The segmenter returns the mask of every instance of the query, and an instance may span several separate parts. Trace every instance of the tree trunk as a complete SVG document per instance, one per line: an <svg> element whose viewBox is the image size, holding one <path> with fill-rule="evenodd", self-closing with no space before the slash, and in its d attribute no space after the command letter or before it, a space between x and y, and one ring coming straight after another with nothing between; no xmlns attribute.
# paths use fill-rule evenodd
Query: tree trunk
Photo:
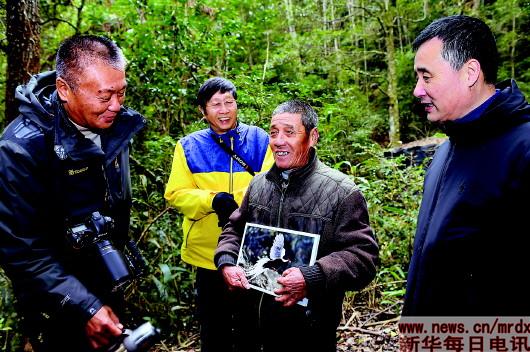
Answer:
<svg viewBox="0 0 530 352"><path fill-rule="evenodd" d="M323 21L322 19L323 27L323 33L327 33L327 27L328 29L327 22L327 0L323 0L322 3L322 15ZM323 39L323 49L324 55L327 55L327 45L325 37Z"/></svg>
<svg viewBox="0 0 530 352"><path fill-rule="evenodd" d="M389 99L389 132L390 146L396 146L400 144L400 124L398 99L397 76L397 72L395 56L395 51L393 29L389 27L386 39L386 50L387 48L386 56L388 68L388 91L387 91Z"/></svg>
<svg viewBox="0 0 530 352"><path fill-rule="evenodd" d="M386 25L385 41L386 47L386 60L388 71L388 85L387 92L389 100L388 110L389 112L389 132L390 146L396 146L400 144L400 121L399 114L398 91L398 83L396 61L396 53L394 41L394 19L397 17L394 15L395 7L389 5L386 9L385 19Z"/></svg>
<svg viewBox="0 0 530 352"><path fill-rule="evenodd" d="M7 0L6 5L6 37L8 42L6 51L7 61L7 72L5 102L6 106L5 113L5 117L7 123L14 119L18 114L18 106L15 101L15 89L19 85L27 82L32 74L38 73L40 69L40 18L39 13L38 0Z"/></svg>
<svg viewBox="0 0 530 352"><path fill-rule="evenodd" d="M515 10L515 9L517 5L514 0L513 2L512 0L513 7L512 12L512 38L510 46L510 60L511 74L511 78L515 78L515 53L517 41L516 28L516 16L518 11Z"/></svg>
<svg viewBox="0 0 530 352"><path fill-rule="evenodd" d="M294 41L297 37L297 35L296 30L294 22L294 15L293 6L291 0L284 0L285 12L287 20L288 27L288 31L291 37Z"/></svg>
<svg viewBox="0 0 530 352"><path fill-rule="evenodd" d="M354 7L355 5L354 0L348 0L347 3L348 16L349 16L351 24L350 29L352 33L352 44L353 42L355 48L359 48L359 36L358 36L356 31L355 30L356 25ZM356 66L354 69L354 81L357 86L360 86L359 77L359 69L357 66L357 60L354 61Z"/></svg>
<svg viewBox="0 0 530 352"><path fill-rule="evenodd" d="M472 10L471 12L472 16L477 17L479 17L480 13L480 10L481 0L473 0Z"/></svg>
<svg viewBox="0 0 530 352"><path fill-rule="evenodd" d="M331 24L331 29L333 37L334 52L337 53L339 50L339 44L338 39L335 32L336 31L335 14L335 6L333 0L330 0L331 16L331 20L330 18Z"/></svg>

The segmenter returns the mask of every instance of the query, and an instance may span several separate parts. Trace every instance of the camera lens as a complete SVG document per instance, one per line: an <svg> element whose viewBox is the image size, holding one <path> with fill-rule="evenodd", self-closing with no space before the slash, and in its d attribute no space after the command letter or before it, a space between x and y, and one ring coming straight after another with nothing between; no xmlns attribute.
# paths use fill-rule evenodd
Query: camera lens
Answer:
<svg viewBox="0 0 530 352"><path fill-rule="evenodd" d="M96 243L96 247L103 264L107 271L112 285L112 290L115 291L119 289L123 284L127 283L130 278L130 273L126 264L120 252L113 247L109 240L102 240L97 242Z"/></svg>

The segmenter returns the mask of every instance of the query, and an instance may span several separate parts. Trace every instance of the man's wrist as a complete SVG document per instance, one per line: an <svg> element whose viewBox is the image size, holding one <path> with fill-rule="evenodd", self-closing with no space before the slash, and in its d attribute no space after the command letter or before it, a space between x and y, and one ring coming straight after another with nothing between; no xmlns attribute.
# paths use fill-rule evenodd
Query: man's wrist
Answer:
<svg viewBox="0 0 530 352"><path fill-rule="evenodd" d="M323 291L326 285L326 280L325 275L321 267L317 263L312 266L303 266L299 268L303 276L306 283L306 289L308 294L315 294Z"/></svg>
<svg viewBox="0 0 530 352"><path fill-rule="evenodd" d="M235 266L237 261L236 260L231 254L223 254L217 259L217 263L216 263L218 270L220 270L225 266Z"/></svg>

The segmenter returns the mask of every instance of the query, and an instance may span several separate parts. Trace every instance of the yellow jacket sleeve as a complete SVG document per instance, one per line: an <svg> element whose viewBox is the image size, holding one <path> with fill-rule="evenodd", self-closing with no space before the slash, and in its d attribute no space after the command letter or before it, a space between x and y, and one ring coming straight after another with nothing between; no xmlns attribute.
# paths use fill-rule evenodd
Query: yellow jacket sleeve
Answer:
<svg viewBox="0 0 530 352"><path fill-rule="evenodd" d="M187 164L182 145L178 142L175 149L171 172L166 188L164 196L168 202L189 219L197 220L213 212L211 204L216 192L212 190L199 189Z"/></svg>

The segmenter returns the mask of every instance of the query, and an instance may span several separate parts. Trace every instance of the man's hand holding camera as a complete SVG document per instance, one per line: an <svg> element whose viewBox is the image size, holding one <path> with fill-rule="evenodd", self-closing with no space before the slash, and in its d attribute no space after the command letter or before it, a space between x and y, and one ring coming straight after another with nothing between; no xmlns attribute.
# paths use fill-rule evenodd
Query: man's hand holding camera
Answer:
<svg viewBox="0 0 530 352"><path fill-rule="evenodd" d="M118 317L117 317L109 306L104 305L88 322L85 328L85 331L91 347L97 349L109 345L113 338L122 335L123 326L119 321Z"/></svg>

